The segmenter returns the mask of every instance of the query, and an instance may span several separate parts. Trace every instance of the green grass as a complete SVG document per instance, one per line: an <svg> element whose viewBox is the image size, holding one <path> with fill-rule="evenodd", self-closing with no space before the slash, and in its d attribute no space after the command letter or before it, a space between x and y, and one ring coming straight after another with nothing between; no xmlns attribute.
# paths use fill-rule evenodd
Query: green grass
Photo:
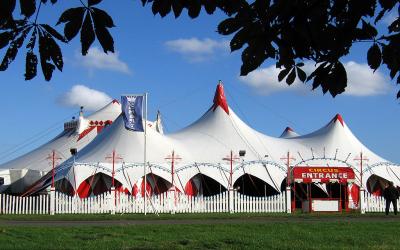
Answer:
<svg viewBox="0 0 400 250"><path fill-rule="evenodd" d="M191 219L189 220L218 219L232 219L261 218L294 218L292 217L301 218L321 218L321 216L325 218L335 217L346 218L371 217L384 217L384 213L370 213L366 215L362 215L358 212L348 213L325 213L321 214L319 213L305 214L300 212L300 213L289 214L285 213L233 213L235 214L223 213L179 214L159 214L159 216L152 214L148 214L145 216L142 214L118 214L114 215L106 214L59 214L51 216L52 215L8 215L0 214L0 221L16 220L17 221L35 221L39 220L44 221L92 221L115 220L167 220L171 219L178 220Z"/></svg>
<svg viewBox="0 0 400 250"><path fill-rule="evenodd" d="M261 249L320 249L324 248L337 249L347 248L362 249L398 249L400 245L400 240L396 232L399 227L400 223L345 223L341 222L329 223L318 222L314 223L279 223L257 224L251 223L204 225L153 225L98 227L87 226L75 227L8 227L0 226L0 249L131 249L169 248L174 249L180 248L197 249L246 248Z"/></svg>
<svg viewBox="0 0 400 250"><path fill-rule="evenodd" d="M167 220L171 219L178 220L185 220L189 219L192 220L215 219L249 218L268 217L281 217L283 218L292 216L284 213L238 213L234 214L224 213L203 213L201 214L159 214L159 216L154 214L147 214L146 216L142 214L118 214L114 215L106 214L65 214L50 216L52 215L0 215L0 221L7 221L11 220L22 221L89 221L117 220Z"/></svg>
<svg viewBox="0 0 400 250"><path fill-rule="evenodd" d="M250 249L400 249L400 238L397 233L400 226L400 220L392 216L388 218L381 214L365 215L372 217L372 221L358 219L367 217L357 214L325 214L321 215L315 214L310 215L298 214L293 215L279 214L189 214L191 215L179 214L175 215L161 215L160 218L153 215L117 215L113 216L109 215L27 216L0 216L0 249L143 249L241 249L245 248ZM180 219L192 220L191 224L182 224L170 225L167 220L164 224L144 225L68 226L64 225L48 226L12 226L4 224L16 218L20 219L43 220L108 220L112 219L131 220L157 220ZM235 223L199 224L203 220L245 219L251 217L251 221L243 222L236 220Z"/></svg>

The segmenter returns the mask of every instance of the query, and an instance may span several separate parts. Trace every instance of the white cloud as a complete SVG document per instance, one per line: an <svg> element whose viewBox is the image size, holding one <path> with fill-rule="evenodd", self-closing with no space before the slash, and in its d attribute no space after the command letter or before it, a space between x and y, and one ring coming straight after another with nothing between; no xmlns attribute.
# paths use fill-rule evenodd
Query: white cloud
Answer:
<svg viewBox="0 0 400 250"><path fill-rule="evenodd" d="M111 102L112 98L105 93L94 89L92 89L83 85L74 85L69 91L59 97L58 101L61 105L69 107L77 107L84 106L85 110L89 111L93 111L97 110L101 108L110 102Z"/></svg>
<svg viewBox="0 0 400 250"><path fill-rule="evenodd" d="M131 74L131 71L126 63L120 60L118 50L114 53L110 52L106 54L97 47L92 47L88 52L86 56L83 56L77 53L76 55L76 59L79 60L80 65L84 66L86 68L91 72L95 70L106 70L124 73L125 74Z"/></svg>
<svg viewBox="0 0 400 250"><path fill-rule="evenodd" d="M351 61L344 63L347 72L348 82L344 95L355 96L371 96L384 94L390 91L391 87L387 78L378 70L374 73L367 64L361 64ZM285 79L280 82L278 80L278 75L281 69L276 69L274 65L269 67L258 69L250 73L246 76L241 76L240 80L246 84L256 89L260 93L266 95L277 92L288 91L302 93L310 92L311 87L311 82L304 84L297 79L295 81L290 87L286 84ZM309 75L315 68L314 64L308 61L302 69Z"/></svg>
<svg viewBox="0 0 400 250"><path fill-rule="evenodd" d="M165 42L165 46L170 50L178 53L185 57L185 58L191 62L200 62L205 61L209 59L214 55L220 52L229 51L229 41L223 40L219 41L207 38L203 39L193 38L188 39L182 39L172 40Z"/></svg>

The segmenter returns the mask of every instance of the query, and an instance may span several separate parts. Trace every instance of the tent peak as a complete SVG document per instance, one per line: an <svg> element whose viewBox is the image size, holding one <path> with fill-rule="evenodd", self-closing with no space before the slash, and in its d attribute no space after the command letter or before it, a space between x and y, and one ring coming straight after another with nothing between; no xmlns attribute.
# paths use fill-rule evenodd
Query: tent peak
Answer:
<svg viewBox="0 0 400 250"><path fill-rule="evenodd" d="M299 134L298 134L290 127L286 127L285 129L280 136L280 138L291 138L299 136Z"/></svg>
<svg viewBox="0 0 400 250"><path fill-rule="evenodd" d="M284 131L286 132L291 131L289 132L294 132L294 130L290 127L286 127Z"/></svg>
<svg viewBox="0 0 400 250"><path fill-rule="evenodd" d="M216 89L213 102L214 103L212 107L214 112L219 105L229 116L229 110L224 91L223 85L221 80L220 80L216 88Z"/></svg>
<svg viewBox="0 0 400 250"><path fill-rule="evenodd" d="M344 128L344 121L342 116L338 113L339 114L336 114L334 118L333 117L332 122L334 122L339 121Z"/></svg>

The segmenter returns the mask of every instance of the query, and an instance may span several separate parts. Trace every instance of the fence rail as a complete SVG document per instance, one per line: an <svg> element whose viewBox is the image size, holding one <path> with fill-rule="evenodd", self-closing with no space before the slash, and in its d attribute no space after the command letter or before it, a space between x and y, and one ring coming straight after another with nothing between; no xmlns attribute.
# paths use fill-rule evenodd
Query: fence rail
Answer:
<svg viewBox="0 0 400 250"><path fill-rule="evenodd" d="M54 192L53 194L27 197L12 196L5 194L0 194L0 214L89 214L112 213L144 213L144 199L141 197L136 197L123 193L115 192L106 192L100 195L82 199L76 196L69 196L59 192ZM147 213L215 213L238 212L256 213L265 212L279 213L286 211L286 197L285 193L267 197L254 197L243 195L235 191L231 191L232 202L229 201L230 193L227 191L216 195L207 197L201 196L190 196L176 192L166 192L158 195L154 195L147 199L146 206Z"/></svg>

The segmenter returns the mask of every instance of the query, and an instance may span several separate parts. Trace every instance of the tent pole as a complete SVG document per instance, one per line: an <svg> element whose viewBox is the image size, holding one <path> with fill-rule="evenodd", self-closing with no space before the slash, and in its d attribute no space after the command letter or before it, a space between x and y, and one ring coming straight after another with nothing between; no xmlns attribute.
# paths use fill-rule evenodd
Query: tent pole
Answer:
<svg viewBox="0 0 400 250"><path fill-rule="evenodd" d="M147 213L146 207L147 208L146 204L147 200L146 201L147 195L147 186L146 188L147 182L146 174L147 170L146 168L147 154L147 115L147 93L145 93L145 113L144 132L144 185L143 185L145 190L144 191L144 215L148 214Z"/></svg>

